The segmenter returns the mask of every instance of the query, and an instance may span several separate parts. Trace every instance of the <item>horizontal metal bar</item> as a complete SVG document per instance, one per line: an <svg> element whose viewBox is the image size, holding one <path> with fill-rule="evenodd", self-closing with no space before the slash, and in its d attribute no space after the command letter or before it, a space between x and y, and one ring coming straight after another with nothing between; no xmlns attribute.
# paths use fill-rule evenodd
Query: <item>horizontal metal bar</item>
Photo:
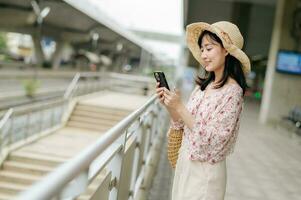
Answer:
<svg viewBox="0 0 301 200"><path fill-rule="evenodd" d="M101 138L78 155L68 162L62 165L43 179L42 181L37 183L32 187L28 190L21 194L17 199L21 200L25 199L38 200L45 199L50 199L60 192L73 178L78 176L82 171L87 169L93 161L111 145L116 139L120 137L129 126L147 109L150 105L154 103L157 98L155 94L151 99L140 108L131 114L105 133Z"/></svg>
<svg viewBox="0 0 301 200"><path fill-rule="evenodd" d="M81 72L80 75L82 77L88 78L91 77L102 77L104 73L100 72Z"/></svg>
<svg viewBox="0 0 301 200"><path fill-rule="evenodd" d="M141 82L153 83L155 82L154 79L153 79L149 77L143 77L136 75L123 74L115 73L109 72L111 73L106 73L107 76L105 77L109 77L119 79L134 81Z"/></svg>
<svg viewBox="0 0 301 200"><path fill-rule="evenodd" d="M29 105L17 107L14 108L14 112L13 115L16 116L24 114L29 114L27 113L34 112L44 110L46 109L55 107L59 105L63 105L63 103L67 100L61 99L58 99L54 100L42 102L37 103Z"/></svg>

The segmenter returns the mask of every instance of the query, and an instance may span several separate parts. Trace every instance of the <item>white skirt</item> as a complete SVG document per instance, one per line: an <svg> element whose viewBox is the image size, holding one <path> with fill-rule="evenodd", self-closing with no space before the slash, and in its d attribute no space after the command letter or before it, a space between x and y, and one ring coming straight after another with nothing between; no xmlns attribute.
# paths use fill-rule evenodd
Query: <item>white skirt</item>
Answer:
<svg viewBox="0 0 301 200"><path fill-rule="evenodd" d="M225 193L226 189L226 182L227 178L226 173L226 160L217 163L213 165L209 163L203 162L193 161L189 160L189 157L186 148L182 146L179 152L179 157L177 162L173 184L172 193L172 200L224 200Z"/></svg>

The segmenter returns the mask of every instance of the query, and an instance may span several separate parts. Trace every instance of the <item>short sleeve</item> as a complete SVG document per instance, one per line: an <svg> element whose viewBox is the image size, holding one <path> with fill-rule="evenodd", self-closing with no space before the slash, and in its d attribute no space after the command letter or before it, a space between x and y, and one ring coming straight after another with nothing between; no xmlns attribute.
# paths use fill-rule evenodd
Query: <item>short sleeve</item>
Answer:
<svg viewBox="0 0 301 200"><path fill-rule="evenodd" d="M190 159L192 160L207 161L221 151L225 146L234 133L237 125L238 124L243 102L242 90L233 90L223 98L223 103L217 109L208 121L203 120L199 113L197 113L195 123L191 132L189 140L190 144L190 150L189 148L190 155Z"/></svg>

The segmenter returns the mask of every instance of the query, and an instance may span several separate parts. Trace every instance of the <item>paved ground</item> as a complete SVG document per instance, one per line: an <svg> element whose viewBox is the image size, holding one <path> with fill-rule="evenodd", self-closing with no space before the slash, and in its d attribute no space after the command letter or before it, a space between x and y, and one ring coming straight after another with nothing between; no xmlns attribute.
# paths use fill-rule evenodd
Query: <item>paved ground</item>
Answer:
<svg viewBox="0 0 301 200"><path fill-rule="evenodd" d="M152 185L152 188L149 193L148 200L167 200L171 198L171 188L172 182L173 170L171 169L167 159L167 155L166 148L163 148L162 154L161 154L158 168L157 173ZM165 146L166 144L166 140L164 144Z"/></svg>
<svg viewBox="0 0 301 200"><path fill-rule="evenodd" d="M264 126L257 122L259 110L259 104L248 102L245 105L239 137L235 151L227 160L228 172L227 190L225 200L301 200L301 195L301 137L294 137L283 129ZM160 162L158 172L155 178L152 190L150 192L149 200L168 200L170 196L166 191L170 191L172 177L166 158L162 158Z"/></svg>

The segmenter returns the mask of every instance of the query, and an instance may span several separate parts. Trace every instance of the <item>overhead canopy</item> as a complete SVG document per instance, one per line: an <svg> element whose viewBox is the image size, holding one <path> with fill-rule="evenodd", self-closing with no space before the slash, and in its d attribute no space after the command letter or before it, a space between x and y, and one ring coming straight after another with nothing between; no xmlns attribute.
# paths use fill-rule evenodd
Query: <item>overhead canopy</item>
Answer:
<svg viewBox="0 0 301 200"><path fill-rule="evenodd" d="M99 42L104 49L116 50L118 44L121 44L129 52L139 57L141 53L141 49L151 54L154 54L153 50L142 43L140 38L123 28L107 17L99 9L83 0L71 1L73 0L40 0L39 3L41 10L46 7L50 7L50 11L43 21L42 26L42 35L51 37L55 40L60 40L69 41L74 43L87 41L91 40L92 34L98 33L99 38ZM30 0L0 0L0 29L4 31L24 33L34 35L37 31L36 15L35 14Z"/></svg>

